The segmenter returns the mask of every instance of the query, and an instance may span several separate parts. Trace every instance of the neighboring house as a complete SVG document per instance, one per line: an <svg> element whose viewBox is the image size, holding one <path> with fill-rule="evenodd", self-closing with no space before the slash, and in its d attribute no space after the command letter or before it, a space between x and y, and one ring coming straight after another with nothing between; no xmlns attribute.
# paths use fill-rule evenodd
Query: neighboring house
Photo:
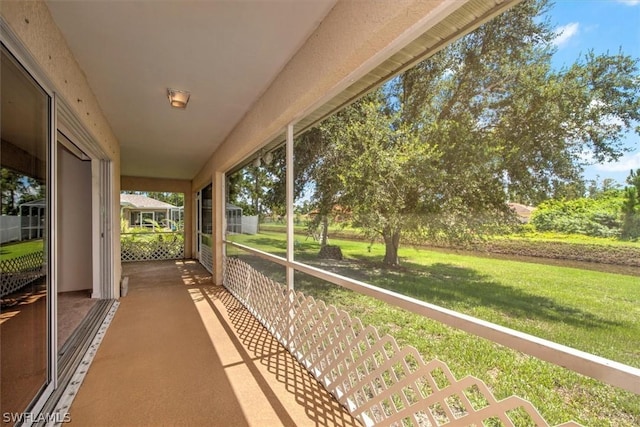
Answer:
<svg viewBox="0 0 640 427"><path fill-rule="evenodd" d="M352 213L350 209L341 205L333 205L328 216L334 221L339 223L340 222L347 221L351 217ZM309 213L309 217L315 217L321 212L317 209Z"/></svg>
<svg viewBox="0 0 640 427"><path fill-rule="evenodd" d="M121 217L127 221L129 227L153 227L153 224L156 223L163 227L170 227L170 223L167 220L172 218L172 212L179 210L180 208L174 205L151 198L143 195L133 194L121 194L120 199L121 213Z"/></svg>
<svg viewBox="0 0 640 427"><path fill-rule="evenodd" d="M26 240L42 238L44 231L45 220L46 200L44 199L38 200L22 204L19 208L19 214L21 218L21 240Z"/></svg>
<svg viewBox="0 0 640 427"><path fill-rule="evenodd" d="M508 205L516 214L518 218L521 223L528 223L530 219L532 213L535 209L535 207L525 205L517 203L508 203Z"/></svg>
<svg viewBox="0 0 640 427"><path fill-rule="evenodd" d="M243 212L241 208L231 204L227 202L226 207L226 211L227 231L230 233L234 233L238 234L243 232Z"/></svg>

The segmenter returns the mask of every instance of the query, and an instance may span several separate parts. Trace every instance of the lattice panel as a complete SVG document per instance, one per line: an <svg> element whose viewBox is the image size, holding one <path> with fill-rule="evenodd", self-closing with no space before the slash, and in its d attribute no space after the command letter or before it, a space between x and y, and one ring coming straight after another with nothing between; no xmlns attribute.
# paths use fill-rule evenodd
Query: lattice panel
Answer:
<svg viewBox="0 0 640 427"><path fill-rule="evenodd" d="M44 251L39 251L14 258L0 261L0 297L3 297L20 289L30 283L42 277L46 274L44 270Z"/></svg>
<svg viewBox="0 0 640 427"><path fill-rule="evenodd" d="M182 241L135 241L123 240L121 243L121 262L151 261L160 260L181 259L184 257L184 247Z"/></svg>
<svg viewBox="0 0 640 427"><path fill-rule="evenodd" d="M245 305L248 300L248 292L251 279L251 269L245 267L245 265L238 258L226 258L224 265L224 284L228 291Z"/></svg>
<svg viewBox="0 0 640 427"><path fill-rule="evenodd" d="M285 311L287 306L287 292L285 287L275 282L261 274L255 270L251 269L250 279L247 299L248 307L252 307L251 312L279 341L288 341L288 337L286 327L287 315Z"/></svg>
<svg viewBox="0 0 640 427"><path fill-rule="evenodd" d="M238 259L234 258L226 258L224 268L225 286L261 323L273 335L277 337L280 342L288 340L289 333L287 331L286 321L287 315L286 311L288 294L286 287L268 278Z"/></svg>
<svg viewBox="0 0 640 427"><path fill-rule="evenodd" d="M211 247L204 244L200 244L200 261L203 266L211 273L213 273L213 253Z"/></svg>
<svg viewBox="0 0 640 427"><path fill-rule="evenodd" d="M364 327L359 319L350 317L348 313L298 292L294 292L266 277L238 258L225 258L224 285L297 359L304 367L358 419L366 426L378 425L428 427L444 426L495 425L507 426L526 425L550 426L530 403L515 396L498 401L482 381L470 375L457 381L445 363L436 359L426 363L415 348L408 346L400 348L391 335L381 336L373 326ZM562 426L578 426L574 421Z"/></svg>

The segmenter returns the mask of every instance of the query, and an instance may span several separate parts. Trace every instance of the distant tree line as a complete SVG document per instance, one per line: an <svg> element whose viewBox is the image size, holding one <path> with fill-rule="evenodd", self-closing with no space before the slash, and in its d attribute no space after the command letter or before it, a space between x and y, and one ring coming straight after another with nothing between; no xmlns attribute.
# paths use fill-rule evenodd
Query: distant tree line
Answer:
<svg viewBox="0 0 640 427"><path fill-rule="evenodd" d="M640 169L631 172L627 180L628 186L624 189L606 185L598 191L591 191L588 197L580 197L572 199L552 199L542 202L533 213L530 222L536 231L578 234L596 237L614 237L629 240L637 240L640 236L640 201L638 197L640 193Z"/></svg>
<svg viewBox="0 0 640 427"><path fill-rule="evenodd" d="M625 239L636 239L640 238L640 168L634 171L632 170L627 180L628 185L624 192L624 200L622 206L622 212L623 216L621 233L621 237Z"/></svg>

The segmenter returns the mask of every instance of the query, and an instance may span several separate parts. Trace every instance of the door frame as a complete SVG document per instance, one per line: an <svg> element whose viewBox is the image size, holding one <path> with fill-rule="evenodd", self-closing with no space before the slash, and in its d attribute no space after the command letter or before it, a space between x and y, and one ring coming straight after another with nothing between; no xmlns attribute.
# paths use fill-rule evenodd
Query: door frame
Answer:
<svg viewBox="0 0 640 427"><path fill-rule="evenodd" d="M57 94L56 87L29 51L2 16L0 16L0 42L8 52L48 96L49 136L47 151L47 179L48 217L46 226L48 233L46 252L48 258L47 267L48 280L47 293L47 382L35 396L26 409L30 414L39 414L59 383L58 373L57 326L58 255L57 250L57 209L58 181L56 176L58 167L58 130L92 159L92 195L91 200L93 261L93 298L110 299L117 298L114 279L113 204L113 183L114 173L113 160L79 119L69 104Z"/></svg>

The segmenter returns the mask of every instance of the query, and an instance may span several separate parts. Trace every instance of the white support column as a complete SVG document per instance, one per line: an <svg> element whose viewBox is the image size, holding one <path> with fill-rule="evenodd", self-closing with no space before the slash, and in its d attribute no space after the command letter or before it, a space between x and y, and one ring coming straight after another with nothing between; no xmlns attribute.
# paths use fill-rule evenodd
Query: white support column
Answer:
<svg viewBox="0 0 640 427"><path fill-rule="evenodd" d="M223 285L224 242L226 227L225 221L226 205L224 185L225 175L223 172L215 171L212 178L212 209L213 231L212 239L213 263L213 282L218 285Z"/></svg>
<svg viewBox="0 0 640 427"><path fill-rule="evenodd" d="M293 130L293 124L287 125L286 142L286 212L287 224L286 228L287 238L287 254L286 279L288 288L294 290L294 270L290 263L294 261L294 169Z"/></svg>

